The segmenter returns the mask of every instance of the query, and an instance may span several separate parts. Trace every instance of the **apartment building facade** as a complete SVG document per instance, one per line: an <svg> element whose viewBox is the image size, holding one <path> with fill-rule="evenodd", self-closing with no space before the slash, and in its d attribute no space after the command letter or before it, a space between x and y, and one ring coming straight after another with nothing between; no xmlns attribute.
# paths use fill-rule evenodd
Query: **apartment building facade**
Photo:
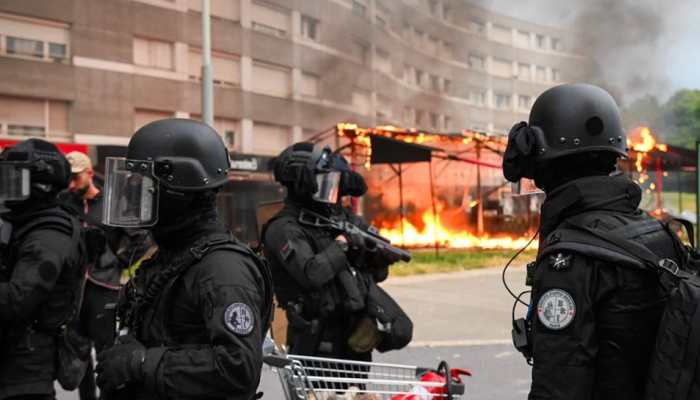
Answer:
<svg viewBox="0 0 700 400"><path fill-rule="evenodd" d="M232 151L272 156L286 146L345 121L365 125L390 124L441 132L456 132L464 128L504 134L515 121L525 119L534 97L552 85L573 79L578 65L586 61L567 50L571 39L566 32L499 15L457 0L212 0L212 54L214 73L215 127ZM0 3L0 141L42 136L52 141L98 145L125 145L133 131L151 120L174 116L196 118L201 115L200 79L201 57L201 0L6 0Z"/></svg>

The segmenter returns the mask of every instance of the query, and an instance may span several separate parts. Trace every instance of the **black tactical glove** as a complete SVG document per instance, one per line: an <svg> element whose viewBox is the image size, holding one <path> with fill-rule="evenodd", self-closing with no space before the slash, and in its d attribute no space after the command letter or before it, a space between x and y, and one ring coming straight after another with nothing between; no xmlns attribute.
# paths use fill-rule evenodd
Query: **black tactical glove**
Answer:
<svg viewBox="0 0 700 400"><path fill-rule="evenodd" d="M363 236L358 232L354 232L345 232L341 235L347 243L347 247L343 246L349 260L361 259L364 255L365 247L365 240Z"/></svg>
<svg viewBox="0 0 700 400"><path fill-rule="evenodd" d="M132 336L126 335L117 339L117 343L113 346L104 351L100 352L97 356L97 365L96 369L97 377L96 382L102 392L108 394L121 389L131 384L143 382L144 378L143 365L146 353L146 348Z"/></svg>

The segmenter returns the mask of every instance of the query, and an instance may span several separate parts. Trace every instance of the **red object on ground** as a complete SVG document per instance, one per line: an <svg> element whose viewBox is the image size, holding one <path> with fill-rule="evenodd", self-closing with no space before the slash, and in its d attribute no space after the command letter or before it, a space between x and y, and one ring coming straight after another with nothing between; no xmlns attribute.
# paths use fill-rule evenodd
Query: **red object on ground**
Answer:
<svg viewBox="0 0 700 400"><path fill-rule="evenodd" d="M63 154L66 154L72 151L78 151L83 153L88 154L88 146L84 144L72 143L54 143ZM11 147L22 140L12 140L0 139L0 150L6 147Z"/></svg>
<svg viewBox="0 0 700 400"><path fill-rule="evenodd" d="M431 387L416 386L411 394L394 395L390 400L429 400L437 396L434 395L447 395L446 386ZM420 376L420 382L432 382L445 383L445 377L435 371L431 370ZM460 368L452 368L450 371L451 378L453 383L461 384L462 382L461 376L472 376L471 372L468 370Z"/></svg>

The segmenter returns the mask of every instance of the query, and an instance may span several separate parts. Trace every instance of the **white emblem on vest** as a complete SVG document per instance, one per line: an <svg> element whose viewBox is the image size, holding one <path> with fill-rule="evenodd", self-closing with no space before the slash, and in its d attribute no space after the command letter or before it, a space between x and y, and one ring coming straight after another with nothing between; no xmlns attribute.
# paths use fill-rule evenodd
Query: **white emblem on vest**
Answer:
<svg viewBox="0 0 700 400"><path fill-rule="evenodd" d="M560 330L566 328L574 319L576 311L576 305L571 295L562 289L551 289L544 293L540 298L537 305L537 312L540 322L549 329L554 330Z"/></svg>
<svg viewBox="0 0 700 400"><path fill-rule="evenodd" d="M224 321L227 328L232 332L238 335L246 335L252 332L254 325L254 315L251 309L247 304L241 303L231 303L226 309L224 315Z"/></svg>

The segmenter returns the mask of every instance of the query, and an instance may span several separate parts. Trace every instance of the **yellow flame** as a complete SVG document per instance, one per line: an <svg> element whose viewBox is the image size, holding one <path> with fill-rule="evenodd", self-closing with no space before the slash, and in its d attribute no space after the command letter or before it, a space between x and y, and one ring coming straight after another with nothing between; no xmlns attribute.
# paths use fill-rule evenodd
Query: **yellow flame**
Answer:
<svg viewBox="0 0 700 400"><path fill-rule="evenodd" d="M404 221L403 235L400 222L395 223L389 228L380 228L380 234L389 239L393 244L411 247L429 247L434 245L436 240L441 247L458 248L507 249L520 249L527 245L529 238L525 237L492 236L488 235L477 236L465 230L459 231L451 231L442 224L439 216L435 219L430 209L421 214L425 226L421 231L406 219ZM531 246L536 246L536 242L532 242Z"/></svg>

